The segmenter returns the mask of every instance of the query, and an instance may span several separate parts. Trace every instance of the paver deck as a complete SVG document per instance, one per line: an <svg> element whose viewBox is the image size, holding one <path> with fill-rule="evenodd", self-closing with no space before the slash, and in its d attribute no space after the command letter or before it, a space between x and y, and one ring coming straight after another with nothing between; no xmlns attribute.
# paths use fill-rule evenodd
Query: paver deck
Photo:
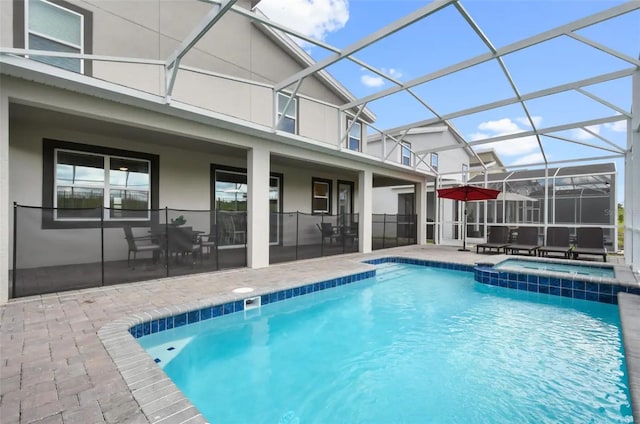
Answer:
<svg viewBox="0 0 640 424"><path fill-rule="evenodd" d="M123 335L101 333L102 340L97 333L103 328L113 328L113 323L149 311L201 302L226 301L243 296L233 294L232 290L239 287L253 287L258 292L268 292L372 269L371 265L361 263L366 259L388 256L401 256L471 265L487 256L468 252L459 252L454 248L430 245L405 247L378 251L370 254L354 254L321 258L276 265L262 269L243 269L185 276L95 289L82 290L13 300L0 308L0 420L3 424L22 423L157 423L165 424L206 422L180 393L165 390L163 396L146 399L139 392L135 397L130 384L137 379L141 388L163 390L169 383L157 380L158 373L153 369L136 370L136 377L126 373L126 362L119 358L117 365L102 342L112 345L130 337L127 333ZM624 340L627 351L634 349L633 361L640 363L640 336ZM638 364L629 369L640 371ZM133 358L138 352L134 349L131 353Z"/></svg>

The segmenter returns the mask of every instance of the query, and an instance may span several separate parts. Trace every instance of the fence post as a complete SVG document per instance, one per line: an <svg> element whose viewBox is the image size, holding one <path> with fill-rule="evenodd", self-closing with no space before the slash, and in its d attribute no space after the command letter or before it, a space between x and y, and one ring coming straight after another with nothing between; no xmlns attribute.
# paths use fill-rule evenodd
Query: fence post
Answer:
<svg viewBox="0 0 640 424"><path fill-rule="evenodd" d="M386 214L387 213L383 214L383 230L382 245L382 249L386 248L385 247L386 231Z"/></svg>
<svg viewBox="0 0 640 424"><path fill-rule="evenodd" d="M324 232L323 234L324 213L321 213L321 257L325 256L324 255Z"/></svg>
<svg viewBox="0 0 640 424"><path fill-rule="evenodd" d="M299 239L299 211L296 211L296 239L295 250L295 254L296 262L298 259L298 255L299 255L298 251Z"/></svg>
<svg viewBox="0 0 640 424"><path fill-rule="evenodd" d="M169 277L170 273L169 264L170 264L169 257L171 253L170 252L169 247L168 222L168 207L165 206L165 259L166 277Z"/></svg>
<svg viewBox="0 0 640 424"><path fill-rule="evenodd" d="M403 218L401 219L406 219L406 215L401 215L396 215L396 241L395 245L396 247L400 245L399 242L399 225L400 217L402 216Z"/></svg>
<svg viewBox="0 0 640 424"><path fill-rule="evenodd" d="M104 207L100 207L101 213L100 230L101 234L101 285L104 286L105 284L105 277L104 250Z"/></svg>
<svg viewBox="0 0 640 424"><path fill-rule="evenodd" d="M243 220L245 224L244 231L244 246L245 258L245 262L244 266L247 267L248 265L248 258L247 243L248 235L247 212L244 212L244 220ZM234 237L235 239L235 235L234 233Z"/></svg>
<svg viewBox="0 0 640 424"><path fill-rule="evenodd" d="M14 208L13 215L13 261L12 268L13 266L12 273L12 290L10 298L16 298L16 288L17 266L17 206L18 208L17 202L14 201L13 204Z"/></svg>
<svg viewBox="0 0 640 424"><path fill-rule="evenodd" d="M219 222L218 209L214 210L215 224L215 250L216 266L216 270L220 270L219 257Z"/></svg>

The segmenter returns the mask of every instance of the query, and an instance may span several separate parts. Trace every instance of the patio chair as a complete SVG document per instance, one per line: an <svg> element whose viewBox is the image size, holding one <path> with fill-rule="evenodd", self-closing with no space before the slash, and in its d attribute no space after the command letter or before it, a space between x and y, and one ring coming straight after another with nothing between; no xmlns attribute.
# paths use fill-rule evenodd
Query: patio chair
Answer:
<svg viewBox="0 0 640 424"><path fill-rule="evenodd" d="M156 259L162 251L161 245L156 243L154 237L150 236L134 236L131 226L124 226L123 228L128 246L127 266L131 266L131 253L133 253L133 257L134 265L137 258L137 252L151 252Z"/></svg>
<svg viewBox="0 0 640 424"><path fill-rule="evenodd" d="M216 226L212 225L208 234L201 234L199 238L200 250L203 256L204 256L205 251L210 257L211 249L216 246Z"/></svg>
<svg viewBox="0 0 640 424"><path fill-rule="evenodd" d="M536 255L536 250L541 246L538 242L538 228L534 227L519 227L517 233L517 237L516 242L505 246L505 253L517 254L521 251L526 251L528 255Z"/></svg>
<svg viewBox="0 0 640 424"><path fill-rule="evenodd" d="M546 243L538 248L538 256L547 256L551 253L562 253L565 259L569 259L571 250L569 228L565 227L547 227L546 240L545 238Z"/></svg>
<svg viewBox="0 0 640 424"><path fill-rule="evenodd" d="M490 226L489 229L487 243L483 243L476 245L476 253L479 253L479 249L482 248L484 254L488 248L491 254L492 249L496 249L497 254L508 245L509 230L507 227L499 226Z"/></svg>
<svg viewBox="0 0 640 424"><path fill-rule="evenodd" d="M332 244L335 239L338 244L341 242L341 236L336 230L331 223L320 223L316 225L320 231L322 236L322 244L325 244L325 239L329 238L329 243Z"/></svg>
<svg viewBox="0 0 640 424"><path fill-rule="evenodd" d="M603 229L600 227L579 227L577 230L577 234L576 245L572 251L573 258L578 259L579 255L591 255L602 256L605 263L607 260L607 251L604 245Z"/></svg>
<svg viewBox="0 0 640 424"><path fill-rule="evenodd" d="M170 255L176 254L176 259L187 257L190 255L193 257L197 254L201 252L200 245L197 235L192 229L192 227L183 227L169 226L167 229L167 254Z"/></svg>

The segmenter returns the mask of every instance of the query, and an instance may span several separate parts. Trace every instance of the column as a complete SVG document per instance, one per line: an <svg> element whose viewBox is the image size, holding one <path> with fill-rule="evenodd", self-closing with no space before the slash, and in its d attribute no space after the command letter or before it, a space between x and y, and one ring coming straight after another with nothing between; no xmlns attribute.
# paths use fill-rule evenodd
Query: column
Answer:
<svg viewBox="0 0 640 424"><path fill-rule="evenodd" d="M9 274L11 259L10 248L13 242L12 230L13 224L13 215L9 197L9 100L7 94L0 91L0 304L4 304L8 301L9 291Z"/></svg>
<svg viewBox="0 0 640 424"><path fill-rule="evenodd" d="M247 212L247 265L251 268L260 268L269 266L269 235L270 225L269 194L270 160L270 151L260 145L249 150L247 154L247 189L248 193Z"/></svg>
<svg viewBox="0 0 640 424"><path fill-rule="evenodd" d="M640 272L640 195L635 191L634 182L640 181L640 71L636 71L632 77L632 119L628 122L627 131L628 146L625 158L625 239L624 243L625 257L625 264L632 266L633 271Z"/></svg>
<svg viewBox="0 0 640 424"><path fill-rule="evenodd" d="M369 170L365 170L358 173L358 200L359 222L359 252L363 253L367 253L371 252L372 240L372 218L373 176L372 172Z"/></svg>
<svg viewBox="0 0 640 424"><path fill-rule="evenodd" d="M426 194L426 179L421 182L414 184L414 188L415 208L417 216L417 244L422 245L426 244L427 239L426 235L427 233L426 229L427 221Z"/></svg>

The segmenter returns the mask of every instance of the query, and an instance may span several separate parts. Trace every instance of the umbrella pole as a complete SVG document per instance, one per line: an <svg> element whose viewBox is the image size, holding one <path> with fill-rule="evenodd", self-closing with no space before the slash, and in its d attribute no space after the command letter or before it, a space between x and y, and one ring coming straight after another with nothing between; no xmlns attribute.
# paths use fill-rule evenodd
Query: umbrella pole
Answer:
<svg viewBox="0 0 640 424"><path fill-rule="evenodd" d="M458 251L471 251L468 249L466 249L466 236L467 216L467 211L466 207L467 203L465 200L464 206L464 210L463 227L462 231L463 233L463 245L462 249L458 249Z"/></svg>

